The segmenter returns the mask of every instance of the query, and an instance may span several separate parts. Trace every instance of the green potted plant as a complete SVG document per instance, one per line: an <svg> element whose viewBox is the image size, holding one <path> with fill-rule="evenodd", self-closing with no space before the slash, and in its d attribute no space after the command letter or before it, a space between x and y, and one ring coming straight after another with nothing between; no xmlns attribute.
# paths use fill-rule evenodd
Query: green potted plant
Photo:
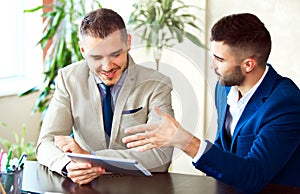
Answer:
<svg viewBox="0 0 300 194"><path fill-rule="evenodd" d="M13 134L15 142L11 142L4 138L0 137L0 143L5 146L8 151L11 148L13 151L13 156L18 158L24 153L28 154L27 155L27 159L30 160L36 160L35 149L36 144L32 141L30 141L26 143L26 126L24 125L22 126L21 135L18 135L17 131L8 127L6 123L0 122L0 127L2 127L4 129L11 131L12 135Z"/></svg>
<svg viewBox="0 0 300 194"><path fill-rule="evenodd" d="M152 47L154 56L156 63L156 69L159 69L159 62L161 57L162 51L164 47L171 47L175 45L174 41L180 43L184 41L184 37L190 40L191 42L200 47L205 48L205 46L200 40L195 33L201 33L202 29L197 25L197 22L201 22L201 19L195 15L189 13L190 9L196 9L200 11L202 10L199 7L191 5L186 5L183 1L179 0L139 0L133 5L134 9L132 13L129 18L128 24L133 26L133 31L136 30L142 32L139 34L142 40L146 45L148 49Z"/></svg>
<svg viewBox="0 0 300 194"><path fill-rule="evenodd" d="M47 8L49 11L42 14L43 22L43 33L41 38L37 44L46 52L44 62L44 78L43 85L34 87L18 95L23 96L37 91L41 92L33 109L34 112L38 111L42 112L46 111L53 92L55 88L55 80L58 70L72 63L83 59L78 42L79 21L83 18L86 13L86 9L83 0L56 0L52 5L42 5L32 9L23 11L26 12L34 12L41 9ZM97 0L93 0L93 5L101 6Z"/></svg>

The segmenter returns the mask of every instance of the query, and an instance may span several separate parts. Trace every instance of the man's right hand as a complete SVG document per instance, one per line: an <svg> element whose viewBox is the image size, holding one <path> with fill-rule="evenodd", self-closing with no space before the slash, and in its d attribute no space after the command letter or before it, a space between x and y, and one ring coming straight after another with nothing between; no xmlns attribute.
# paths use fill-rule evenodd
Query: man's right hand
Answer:
<svg viewBox="0 0 300 194"><path fill-rule="evenodd" d="M172 116L164 112L157 107L154 107L155 111L161 120L155 123L147 124L143 124L129 128L125 129L125 133L130 135L121 140L126 144L128 148L135 148L139 151L143 152L154 148L174 146L182 150L187 154L193 158L197 153L200 145L200 140L184 129L180 125Z"/></svg>
<svg viewBox="0 0 300 194"><path fill-rule="evenodd" d="M77 183L81 185L86 184L90 182L99 176L105 173L105 169L104 169L100 167L92 167L92 165L88 163L81 163L72 161L66 166L67 172L68 170L67 176L75 183Z"/></svg>

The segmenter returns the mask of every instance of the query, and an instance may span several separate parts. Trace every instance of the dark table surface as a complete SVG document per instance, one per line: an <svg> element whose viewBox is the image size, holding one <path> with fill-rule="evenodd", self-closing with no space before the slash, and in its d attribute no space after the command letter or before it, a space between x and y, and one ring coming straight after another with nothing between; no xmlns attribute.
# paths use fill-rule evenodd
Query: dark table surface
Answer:
<svg viewBox="0 0 300 194"><path fill-rule="evenodd" d="M61 193L104 194L102 193L117 194L127 193L134 194L193 194L235 194L240 192L230 186L216 180L210 177L203 176L172 173L153 173L152 177L130 175L110 174L104 175L99 177L90 183L85 185L78 185L74 183L68 178L63 177L58 174L39 164L37 162L27 161L24 169L22 191L30 191L27 193L41 193L50 192ZM294 193L300 193L300 188L290 187L278 185L268 185L261 193L285 193L289 194Z"/></svg>

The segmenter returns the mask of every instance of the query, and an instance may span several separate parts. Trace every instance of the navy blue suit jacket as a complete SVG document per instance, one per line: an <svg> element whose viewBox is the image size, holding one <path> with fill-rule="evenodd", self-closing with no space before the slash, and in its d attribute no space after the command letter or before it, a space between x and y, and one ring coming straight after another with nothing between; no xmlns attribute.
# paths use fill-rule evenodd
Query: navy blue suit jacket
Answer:
<svg viewBox="0 0 300 194"><path fill-rule="evenodd" d="M217 179L233 186L244 192L258 192L268 183L282 184L296 186L300 187L300 92L298 87L289 79L281 76L269 65L269 70L264 79L251 98L245 108L237 124L231 141L227 138L224 126L227 108L227 97L230 87L224 87L217 83L215 101L218 114L218 133L214 144L207 141L208 145L205 152L201 158L194 164L196 168Z"/></svg>

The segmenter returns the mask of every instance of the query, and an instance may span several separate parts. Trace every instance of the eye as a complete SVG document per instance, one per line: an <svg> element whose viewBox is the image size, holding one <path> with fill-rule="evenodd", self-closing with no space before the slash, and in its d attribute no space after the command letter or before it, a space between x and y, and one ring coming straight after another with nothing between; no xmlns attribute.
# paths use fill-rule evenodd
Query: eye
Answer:
<svg viewBox="0 0 300 194"><path fill-rule="evenodd" d="M117 54L112 54L111 56L112 58L116 58L120 56L122 54L120 53L115 53Z"/></svg>
<svg viewBox="0 0 300 194"><path fill-rule="evenodd" d="M215 61L222 62L225 60L221 58L216 56L213 56L213 58Z"/></svg>
<svg viewBox="0 0 300 194"><path fill-rule="evenodd" d="M216 58L217 61L222 62L223 62L223 59L219 58Z"/></svg>
<svg viewBox="0 0 300 194"><path fill-rule="evenodd" d="M92 57L92 59L96 61L98 60L102 60L103 57L97 56Z"/></svg>

